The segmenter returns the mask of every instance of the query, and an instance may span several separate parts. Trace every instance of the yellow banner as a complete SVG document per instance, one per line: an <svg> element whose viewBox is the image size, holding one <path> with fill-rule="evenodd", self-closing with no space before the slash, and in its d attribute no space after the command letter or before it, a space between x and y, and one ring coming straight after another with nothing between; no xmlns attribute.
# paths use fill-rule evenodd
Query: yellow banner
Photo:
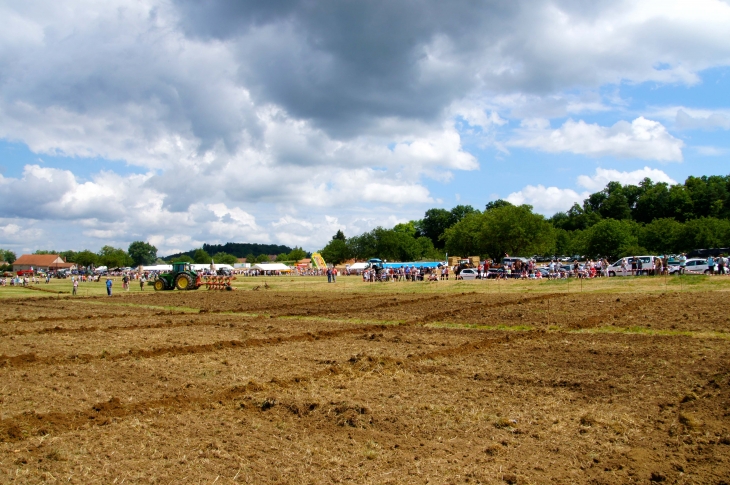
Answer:
<svg viewBox="0 0 730 485"><path fill-rule="evenodd" d="M326 269L327 267L325 261L321 255L320 253L313 253L311 258L315 265L318 269Z"/></svg>

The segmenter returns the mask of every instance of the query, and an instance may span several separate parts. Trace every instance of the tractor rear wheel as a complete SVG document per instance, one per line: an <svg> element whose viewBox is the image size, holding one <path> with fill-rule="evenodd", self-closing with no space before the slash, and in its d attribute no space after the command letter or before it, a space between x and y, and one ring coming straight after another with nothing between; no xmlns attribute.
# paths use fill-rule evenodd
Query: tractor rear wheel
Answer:
<svg viewBox="0 0 730 485"><path fill-rule="evenodd" d="M187 274L180 274L177 278L175 283L178 290L188 290L194 287L193 281L191 276Z"/></svg>
<svg viewBox="0 0 730 485"><path fill-rule="evenodd" d="M153 287L155 291L161 291L165 289L165 285L164 280L160 279L159 279L154 282Z"/></svg>

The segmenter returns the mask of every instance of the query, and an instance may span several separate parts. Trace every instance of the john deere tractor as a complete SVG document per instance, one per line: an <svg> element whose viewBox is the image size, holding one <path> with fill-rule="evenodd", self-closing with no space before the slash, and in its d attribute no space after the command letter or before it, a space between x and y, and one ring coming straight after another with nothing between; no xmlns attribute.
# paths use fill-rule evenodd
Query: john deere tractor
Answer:
<svg viewBox="0 0 730 485"><path fill-rule="evenodd" d="M154 282L153 286L156 291L168 290L172 290L176 288L179 290L197 290L201 285L199 277L192 269L190 264L185 262L174 262L172 265L172 272L159 274Z"/></svg>

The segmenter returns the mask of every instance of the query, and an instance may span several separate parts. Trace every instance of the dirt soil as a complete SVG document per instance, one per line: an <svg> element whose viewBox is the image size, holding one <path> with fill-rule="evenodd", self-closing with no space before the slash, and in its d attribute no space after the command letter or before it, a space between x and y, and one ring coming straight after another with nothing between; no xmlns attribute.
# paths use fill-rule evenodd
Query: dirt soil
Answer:
<svg viewBox="0 0 730 485"><path fill-rule="evenodd" d="M446 483L684 483L721 485L730 481L730 321L724 304L726 293L660 294L490 294L471 292L445 294L221 292L149 293L120 299L88 298L70 300L42 298L4 300L0 329L0 483L371 483L375 484Z"/></svg>

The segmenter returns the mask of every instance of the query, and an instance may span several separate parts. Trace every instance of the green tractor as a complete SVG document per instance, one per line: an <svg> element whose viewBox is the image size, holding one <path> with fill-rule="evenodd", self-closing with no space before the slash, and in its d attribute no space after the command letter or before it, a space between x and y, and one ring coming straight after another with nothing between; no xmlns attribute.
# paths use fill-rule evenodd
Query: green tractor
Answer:
<svg viewBox="0 0 730 485"><path fill-rule="evenodd" d="M172 272L159 274L153 284L154 289L158 291L178 289L179 290L196 290L201 286L201 282L196 272L192 270L190 263L184 262L174 262L172 265Z"/></svg>

